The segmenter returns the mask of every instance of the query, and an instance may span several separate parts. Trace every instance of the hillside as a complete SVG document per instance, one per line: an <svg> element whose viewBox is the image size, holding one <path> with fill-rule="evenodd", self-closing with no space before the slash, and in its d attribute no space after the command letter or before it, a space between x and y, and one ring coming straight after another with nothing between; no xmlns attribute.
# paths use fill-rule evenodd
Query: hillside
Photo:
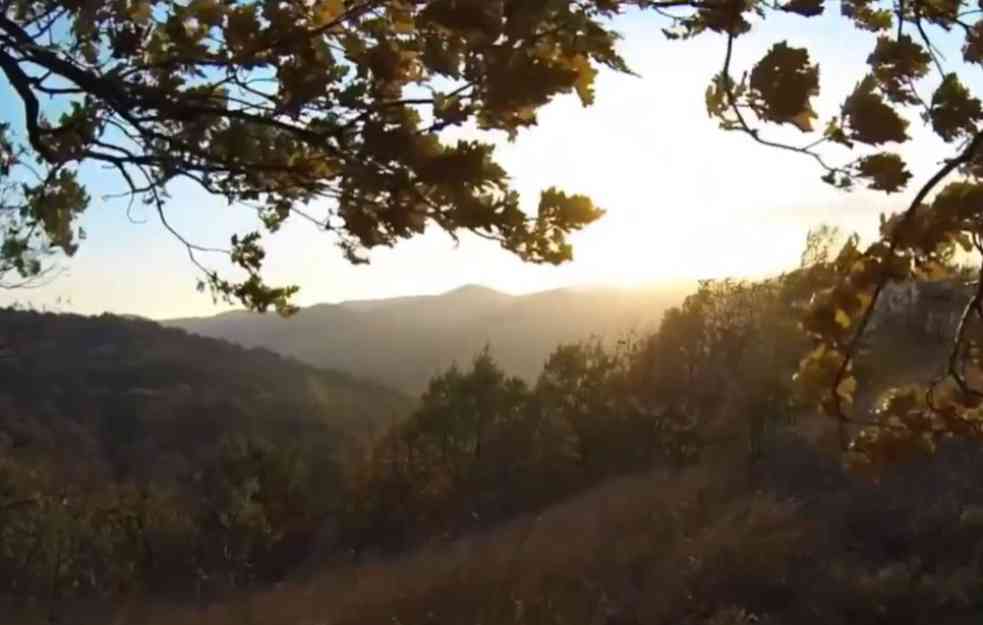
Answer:
<svg viewBox="0 0 983 625"><path fill-rule="evenodd" d="M178 464L214 444L224 432L250 428L272 432L366 430L406 412L411 403L407 397L373 383L362 381L344 373L316 369L262 349L247 349L223 341L196 336L149 321L110 316L88 317L2 310L0 320L0 448L57 450L71 458L68 448L84 451L93 464L120 471L149 471L156 474L176 472Z"/></svg>
<svg viewBox="0 0 983 625"><path fill-rule="evenodd" d="M466 363L487 343L506 370L529 380L534 377L555 345L595 335L612 341L631 331L643 332L654 329L664 310L682 300L685 292L671 288L636 290L594 289L561 289L516 297L479 286L467 286L440 295L316 305L302 310L291 319L236 312L205 318L169 320L162 323L203 335L224 339L245 345L265 347L318 366L342 369L412 393L420 392L433 375L454 362Z"/></svg>
<svg viewBox="0 0 983 625"><path fill-rule="evenodd" d="M796 317L805 275L787 274L763 284L705 283L632 350L607 350L598 341L562 346L552 352L533 386L509 375L488 352L437 377L411 413L368 440L344 437L347 423L287 401L315 402L298 383L307 374L339 379L261 350L249 350L141 321L12 314L2 351L10 369L42 373L57 397L67 388L83 399L120 377L101 419L39 418L36 423L72 425L46 456L28 441L10 441L11 454L0 458L0 575L0 609L19 614L16 623L144 622L165 624L302 623L558 623L701 625L978 622L983 498L973 478L983 461L977 444L941 439L935 459L910 454L880 469L879 483L844 470L838 422L817 417L789 383L788 373L808 346ZM947 343L936 319L951 316L966 295L958 286L939 282L886 299L857 370L867 405L878 391L927 373ZM193 397L216 393L222 400L174 411L179 402L151 404L154 395L175 395L175 385L189 385ZM46 407L44 389L24 375L11 377L12 392ZM484 311L506 296L471 289L452 294ZM116 479L82 480L79 475L103 455ZM386 302L347 303L361 315L385 311ZM93 452L78 448L76 432L95 432ZM399 301L423 314L432 298ZM34 471L39 457L47 457L48 479ZM73 363L52 358L61 342ZM58 597L46 608L22 599ZM265 392L275 410L257 412ZM240 431L242 421L257 423L262 431ZM374 387L340 376L362 390Z"/></svg>
<svg viewBox="0 0 983 625"><path fill-rule="evenodd" d="M208 609L151 609L138 605L119 606L118 622L146 622L152 625L237 625L241 623L296 625L320 622L355 625L395 622L411 625L473 624L500 625L590 623L605 625L803 625L904 623L969 625L981 622L979 551L983 542L983 493L971 476L983 466L979 447L953 444L937 459L907 465L877 485L842 474L835 454L823 453L793 434L783 440L782 453L769 459L757 484L743 484L742 473L725 464L709 465L670 474L657 472L613 480L550 508L452 544L439 543L400 559L337 567L307 581L293 583Z"/></svg>

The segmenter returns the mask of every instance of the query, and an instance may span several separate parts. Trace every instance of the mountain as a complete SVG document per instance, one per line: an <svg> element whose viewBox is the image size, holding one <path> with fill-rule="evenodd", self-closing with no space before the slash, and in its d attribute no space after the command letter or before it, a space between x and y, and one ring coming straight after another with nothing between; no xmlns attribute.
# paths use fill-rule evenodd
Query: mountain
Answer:
<svg viewBox="0 0 983 625"><path fill-rule="evenodd" d="M322 304L303 309L290 320L238 311L205 318L176 319L161 323L201 335L229 340L249 347L261 346L315 365L344 370L414 394L421 391L432 376L453 363L468 363L487 343L507 371L532 380L551 351L560 343L576 341L595 335L612 341L631 331L643 332L657 324L665 308L680 303L686 292L683 288L614 289L610 288L561 289L514 297L483 286L468 285L440 295Z"/></svg>
<svg viewBox="0 0 983 625"><path fill-rule="evenodd" d="M0 310L0 458L8 450L33 451L39 456L60 456L71 462L83 457L100 471L161 477L175 476L213 448L224 434L246 430L293 438L301 434L331 442L346 434L366 430L407 412L413 403L406 395L337 371L320 370L267 350L246 348L223 341L198 336L151 321L107 315L92 317L8 310Z"/></svg>

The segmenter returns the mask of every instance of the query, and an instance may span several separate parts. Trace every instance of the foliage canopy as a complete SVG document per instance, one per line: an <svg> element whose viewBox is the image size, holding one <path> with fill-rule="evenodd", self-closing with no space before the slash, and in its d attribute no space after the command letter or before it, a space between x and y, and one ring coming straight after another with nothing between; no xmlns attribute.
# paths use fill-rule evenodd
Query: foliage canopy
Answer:
<svg viewBox="0 0 983 625"><path fill-rule="evenodd" d="M0 177L5 182L3 267L29 277L40 271L37 255L55 248L71 255L79 237L73 222L90 201L76 174L80 163L95 162L116 171L128 197L154 207L169 230L165 212L168 184L183 177L211 193L257 210L265 230L274 232L293 215L337 234L344 254L353 262L365 262L367 250L419 234L431 222L453 234L465 229L495 240L527 261L560 263L572 255L565 236L603 214L588 199L552 189L543 192L535 218L527 216L488 143L464 140L448 145L438 138L444 128L467 125L514 134L536 121L536 111L559 93L575 92L589 104L597 65L627 70L614 48L616 37L601 21L619 8L613 2L434 2L317 0L313 2L127 0L100 2L18 0L4 3L0 23L0 68L23 104L25 140L18 141L8 127L0 133ZM254 309L289 312L293 287L269 288L260 276L264 253L259 231L232 236L227 254L247 277L235 283L202 266L211 288ZM35 172L31 182L19 185L12 177L19 166ZM172 229L191 254L208 251Z"/></svg>

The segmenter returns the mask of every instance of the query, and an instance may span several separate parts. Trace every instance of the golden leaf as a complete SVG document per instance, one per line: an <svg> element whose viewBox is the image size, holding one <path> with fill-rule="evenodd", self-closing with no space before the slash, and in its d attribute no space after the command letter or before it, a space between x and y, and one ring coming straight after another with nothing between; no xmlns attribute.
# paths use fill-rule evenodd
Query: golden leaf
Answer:
<svg viewBox="0 0 983 625"><path fill-rule="evenodd" d="M344 0L321 0L314 6L312 20L313 24L318 27L322 27L330 24L343 14L345 10L345 4Z"/></svg>
<svg viewBox="0 0 983 625"><path fill-rule="evenodd" d="M593 82L598 72L592 66L588 58L583 55L576 55L572 61L572 66L577 72L577 79L575 83L575 88L582 103L586 106L592 104L594 100Z"/></svg>
<svg viewBox="0 0 983 625"><path fill-rule="evenodd" d="M150 19L152 12L152 6L147 0L138 0L130 5L128 12L129 17L136 22L141 23L145 22Z"/></svg>
<svg viewBox="0 0 983 625"><path fill-rule="evenodd" d="M813 131L812 120L817 117L813 111L809 110L805 110L788 120L801 131L805 132Z"/></svg>
<svg viewBox="0 0 983 625"><path fill-rule="evenodd" d="M857 380L852 376L843 379L836 388L837 395L844 401L848 403L852 403L857 387Z"/></svg>
<svg viewBox="0 0 983 625"><path fill-rule="evenodd" d="M414 19L411 12L407 7L400 5L388 7L387 11L393 32L400 34L410 34L414 32L416 28Z"/></svg>

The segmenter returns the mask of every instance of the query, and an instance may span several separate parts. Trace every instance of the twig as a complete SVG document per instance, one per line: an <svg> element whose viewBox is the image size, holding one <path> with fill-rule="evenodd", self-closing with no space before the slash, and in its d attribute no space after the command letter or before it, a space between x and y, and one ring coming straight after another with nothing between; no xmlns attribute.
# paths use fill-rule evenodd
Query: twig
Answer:
<svg viewBox="0 0 983 625"><path fill-rule="evenodd" d="M765 146L806 155L813 159L829 173L841 173L845 171L843 167L835 167L828 164L813 148L825 141L825 137L820 141L811 143L801 147L772 141L761 137L758 129L752 128L741 111L733 90L733 80L730 74L730 67L732 62L734 41L737 34L731 29L728 33L725 57L721 75L726 96L728 100L728 105L737 120L740 130L751 137L755 141Z"/></svg>

